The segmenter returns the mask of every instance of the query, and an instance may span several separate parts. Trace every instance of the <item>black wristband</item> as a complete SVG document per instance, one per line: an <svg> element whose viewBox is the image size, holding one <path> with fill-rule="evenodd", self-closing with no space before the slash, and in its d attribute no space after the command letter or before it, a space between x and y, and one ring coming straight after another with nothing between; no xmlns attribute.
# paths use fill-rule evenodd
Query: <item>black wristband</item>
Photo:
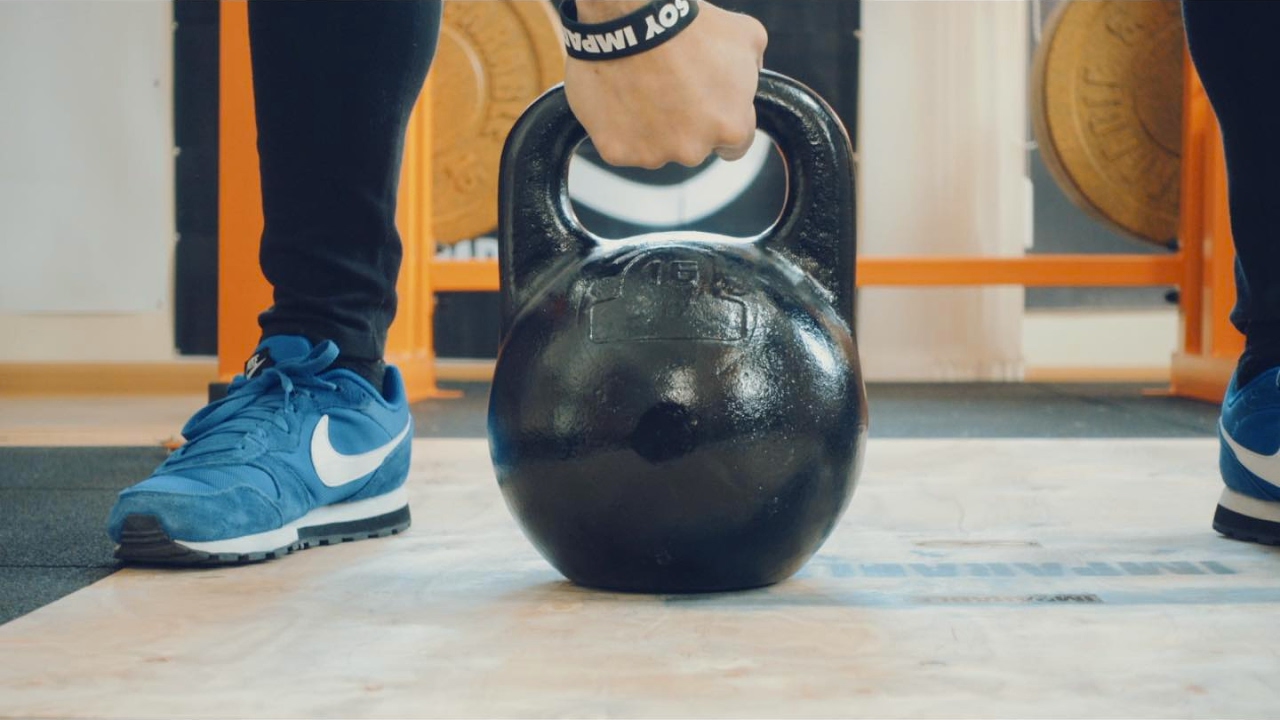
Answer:
<svg viewBox="0 0 1280 720"><path fill-rule="evenodd" d="M689 25L698 15L697 0L654 0L631 14L601 24L583 24L577 20L576 0L562 0L559 9L564 32L565 47L569 56L583 60L610 60L629 56L650 50L672 38Z"/></svg>

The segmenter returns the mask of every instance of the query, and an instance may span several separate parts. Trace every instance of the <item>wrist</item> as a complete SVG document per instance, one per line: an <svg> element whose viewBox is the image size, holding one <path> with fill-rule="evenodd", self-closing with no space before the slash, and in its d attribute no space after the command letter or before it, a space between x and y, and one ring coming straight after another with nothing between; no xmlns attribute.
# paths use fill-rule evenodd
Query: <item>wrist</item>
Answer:
<svg viewBox="0 0 1280 720"><path fill-rule="evenodd" d="M585 23L602 23L622 17L635 11L647 4L645 0L577 0L578 19Z"/></svg>

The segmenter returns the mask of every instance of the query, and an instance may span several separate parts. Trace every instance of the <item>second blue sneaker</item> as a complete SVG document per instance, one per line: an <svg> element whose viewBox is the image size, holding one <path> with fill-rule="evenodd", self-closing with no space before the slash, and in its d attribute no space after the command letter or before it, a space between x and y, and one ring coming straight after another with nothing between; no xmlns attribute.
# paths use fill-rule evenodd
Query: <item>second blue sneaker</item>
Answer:
<svg viewBox="0 0 1280 720"><path fill-rule="evenodd" d="M332 367L340 351L331 341L315 346L295 335L266 338L226 396L199 411L182 430L187 442L160 465L150 478L121 492L108 520L108 533L118 544L116 557L126 561L186 565L240 563L268 559L316 545L388 535L409 527L410 516L404 483L408 474L413 428L401 376L395 368L387 366L383 388L377 389L353 371Z"/></svg>
<svg viewBox="0 0 1280 720"><path fill-rule="evenodd" d="M1263 373L1241 388L1233 377L1224 399L1219 427L1221 472L1225 485L1213 522L1214 530L1236 539L1269 544L1280 544L1280 367Z"/></svg>

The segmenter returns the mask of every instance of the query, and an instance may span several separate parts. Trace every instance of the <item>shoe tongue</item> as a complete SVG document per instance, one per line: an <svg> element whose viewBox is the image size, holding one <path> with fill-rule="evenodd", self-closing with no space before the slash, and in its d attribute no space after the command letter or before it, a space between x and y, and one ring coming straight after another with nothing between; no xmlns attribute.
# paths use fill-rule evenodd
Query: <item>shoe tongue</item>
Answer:
<svg viewBox="0 0 1280 720"><path fill-rule="evenodd" d="M305 337L289 335L270 336L263 340L249 359L245 362L244 375L250 380L267 368L282 362L304 358L312 351L312 345Z"/></svg>

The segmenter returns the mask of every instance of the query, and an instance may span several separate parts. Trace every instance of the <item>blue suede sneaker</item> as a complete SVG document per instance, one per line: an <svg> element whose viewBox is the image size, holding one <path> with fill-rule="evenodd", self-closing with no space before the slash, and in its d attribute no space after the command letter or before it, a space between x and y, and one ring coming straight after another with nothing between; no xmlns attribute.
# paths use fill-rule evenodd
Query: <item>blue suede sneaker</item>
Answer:
<svg viewBox="0 0 1280 720"><path fill-rule="evenodd" d="M409 469L413 425L401 377L395 368L387 367L381 392L351 370L331 367L340 351L329 341L314 346L296 335L266 338L224 397L200 410L182 430L187 443L174 452L148 479L121 492L108 520L108 533L118 544L115 557L126 561L181 565L234 564L275 558L307 547L393 534L410 526L405 480Z"/></svg>
<svg viewBox="0 0 1280 720"><path fill-rule="evenodd" d="M1213 522L1214 529L1231 538L1268 544L1280 544L1280 368L1275 368L1261 374L1243 387L1238 387L1234 377L1224 397L1219 427L1221 472L1225 485Z"/></svg>

